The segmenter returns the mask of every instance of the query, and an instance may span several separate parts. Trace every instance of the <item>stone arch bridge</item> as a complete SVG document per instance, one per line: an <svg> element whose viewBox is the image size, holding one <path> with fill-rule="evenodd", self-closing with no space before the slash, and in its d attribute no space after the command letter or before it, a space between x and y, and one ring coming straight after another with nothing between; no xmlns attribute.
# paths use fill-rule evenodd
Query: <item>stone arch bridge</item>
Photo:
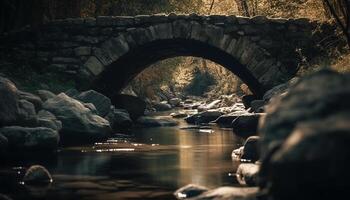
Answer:
<svg viewBox="0 0 350 200"><path fill-rule="evenodd" d="M177 56L194 56L212 60L230 70L249 86L252 92L259 96L268 88L288 80L294 76L301 61L300 53L310 56L318 52L317 43L322 37L315 31L319 24L305 19L272 19L261 16L251 18L232 16L217 16L179 15L172 14L168 15L136 16L103 16L95 18L81 18L53 21L36 28L28 28L22 31L1 36L0 50L2 55L10 55L16 59L35 59L45 63L52 71L69 75L83 85L87 85L111 97L116 94L133 78L152 63L164 59Z"/></svg>

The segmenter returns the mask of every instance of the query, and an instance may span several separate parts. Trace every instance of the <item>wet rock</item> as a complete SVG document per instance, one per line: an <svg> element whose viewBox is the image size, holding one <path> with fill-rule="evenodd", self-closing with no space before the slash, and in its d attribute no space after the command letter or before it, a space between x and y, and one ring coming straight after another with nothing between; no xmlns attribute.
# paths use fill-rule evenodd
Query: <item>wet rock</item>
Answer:
<svg viewBox="0 0 350 200"><path fill-rule="evenodd" d="M82 103L70 97L63 93L61 93L55 97L48 100L43 104L43 108L49 111L55 115L62 123L62 128L60 132L62 143L93 142L103 140L107 138L111 133L111 128L109 122L103 118L99 116L92 113L90 109L86 108Z"/></svg>
<svg viewBox="0 0 350 200"><path fill-rule="evenodd" d="M104 117L105 116L109 113L111 105L111 100L107 97L93 90L89 90L89 91L82 92L82 93L75 97L75 99L85 103L91 103L95 106L98 111L100 116Z"/></svg>
<svg viewBox="0 0 350 200"><path fill-rule="evenodd" d="M36 113L34 105L30 102L22 99L18 101L19 110L19 114L15 124L17 125L28 126L32 126L32 125L37 123Z"/></svg>
<svg viewBox="0 0 350 200"><path fill-rule="evenodd" d="M209 111L200 112L202 113L195 114L189 117L185 118L185 120L187 123L194 124L208 123L215 120L222 115L223 115L223 113L219 111L215 110L207 110Z"/></svg>
<svg viewBox="0 0 350 200"><path fill-rule="evenodd" d="M170 116L172 116L174 118L184 118L188 116L188 114L183 112L177 112L175 113L171 113Z"/></svg>
<svg viewBox="0 0 350 200"><path fill-rule="evenodd" d="M35 108L35 111L39 111L42 107L43 102L40 97L37 96L33 94L27 92L21 91L19 89L18 94L20 99L23 99L33 104Z"/></svg>
<svg viewBox="0 0 350 200"><path fill-rule="evenodd" d="M217 118L216 120L212 121L212 123L215 123L222 127L232 127L232 122L237 118L242 115L246 115L248 113L245 111L236 111L238 112L234 112L227 114L223 115Z"/></svg>
<svg viewBox="0 0 350 200"><path fill-rule="evenodd" d="M266 173L271 190L272 196L276 199L333 199L335 194L341 197L348 195L350 172L349 173L350 164L349 160L350 154L350 150L349 146L350 142L350 112L342 112L323 119L301 122L297 125L292 133L282 145L272 156L269 162L264 162L262 167L267 168Z"/></svg>
<svg viewBox="0 0 350 200"><path fill-rule="evenodd" d="M47 90L37 90L36 92L43 102L44 102L49 99L54 98L56 95L53 93Z"/></svg>
<svg viewBox="0 0 350 200"><path fill-rule="evenodd" d="M128 112L126 110L122 109L118 109L112 108L108 115L107 114L106 118L110 123L113 130L114 131L118 131L128 129L132 127L133 123Z"/></svg>
<svg viewBox="0 0 350 200"><path fill-rule="evenodd" d="M54 151L58 148L59 137L58 132L48 128L39 127L35 128L30 128L15 126L11 126L9 127L4 127L0 129L0 133L8 139L8 143L9 149L18 151L31 150L43 150Z"/></svg>
<svg viewBox="0 0 350 200"><path fill-rule="evenodd" d="M85 107L89 109L93 114L98 115L99 115L99 113L94 104L90 103L82 103Z"/></svg>
<svg viewBox="0 0 350 200"><path fill-rule="evenodd" d="M127 110L132 120L135 121L141 116L143 116L146 108L146 104L144 101L137 97L128 95L117 95L113 97L112 102L112 103L115 107L115 108Z"/></svg>
<svg viewBox="0 0 350 200"><path fill-rule="evenodd" d="M266 104L267 103L263 100L254 100L253 102L252 100L250 107L251 105L251 110L256 113L264 113L264 107Z"/></svg>
<svg viewBox="0 0 350 200"><path fill-rule="evenodd" d="M169 103L172 107L176 107L180 105L181 101L181 99L179 98L173 98L169 100Z"/></svg>
<svg viewBox="0 0 350 200"><path fill-rule="evenodd" d="M199 110L197 111L204 111L216 108L218 108L218 104L222 101L220 100L215 100L208 104L199 106L197 109Z"/></svg>
<svg viewBox="0 0 350 200"><path fill-rule="evenodd" d="M263 159L274 149L283 143L286 138L291 134L296 126L301 122L314 121L319 120L340 112L350 112L350 79L348 74L341 74L328 70L324 70L305 77L292 86L287 94L278 98L274 98L266 107L267 115L262 117L261 122L261 126L259 130L261 137L261 146L260 150L262 158Z"/></svg>
<svg viewBox="0 0 350 200"><path fill-rule="evenodd" d="M249 108L251 104L251 102L257 99L258 98L254 95L245 95L242 97L242 101L245 108Z"/></svg>
<svg viewBox="0 0 350 200"><path fill-rule="evenodd" d="M73 88L70 89L64 92L66 95L73 98L79 95L80 93L77 89Z"/></svg>
<svg viewBox="0 0 350 200"><path fill-rule="evenodd" d="M236 175L238 182L242 185L253 186L257 186L258 182L258 175L260 167L260 165L251 163L243 163L241 164L240 164L237 170Z"/></svg>
<svg viewBox="0 0 350 200"><path fill-rule="evenodd" d="M0 127L5 125L9 125L14 123L17 119L19 111L18 104L18 95L17 93L18 91L14 83L13 83L9 80L0 76Z"/></svg>
<svg viewBox="0 0 350 200"><path fill-rule="evenodd" d="M284 94L284 93L288 92L288 89L299 82L300 79L297 77L295 77L286 83L278 85L269 90L264 94L263 99L265 102L269 102L273 97L277 97Z"/></svg>
<svg viewBox="0 0 350 200"><path fill-rule="evenodd" d="M167 111L172 109L172 106L165 101L158 103L154 105L154 108L158 111Z"/></svg>
<svg viewBox="0 0 350 200"><path fill-rule="evenodd" d="M242 146L238 148L233 150L231 154L231 157L236 160L239 160L239 162L243 153L244 146Z"/></svg>
<svg viewBox="0 0 350 200"><path fill-rule="evenodd" d="M242 188L234 187L222 187L215 189L205 192L200 195L190 199L193 200L254 200L258 199L256 197L259 190L259 188L255 187L246 187Z"/></svg>
<svg viewBox="0 0 350 200"><path fill-rule="evenodd" d="M191 198L195 197L209 190L208 188L201 186L193 184L189 184L181 188L174 192L175 197L180 200L184 199Z"/></svg>
<svg viewBox="0 0 350 200"><path fill-rule="evenodd" d="M26 172L23 178L24 183L29 185L42 184L48 184L52 182L53 180L50 173L49 172L45 167L38 165L33 165L35 166L31 166Z"/></svg>
<svg viewBox="0 0 350 200"><path fill-rule="evenodd" d="M246 162L254 162L258 160L259 160L259 141L260 137L258 136L251 136L245 141L243 150L241 156L241 160L243 160Z"/></svg>
<svg viewBox="0 0 350 200"><path fill-rule="evenodd" d="M174 126L178 125L178 122L168 117L156 117L144 116L142 117L141 117L136 121L137 123L138 124L145 127L153 127L170 126Z"/></svg>
<svg viewBox="0 0 350 200"><path fill-rule="evenodd" d="M232 121L232 124L233 132L237 135L241 137L247 137L258 134L257 133L257 130L260 117L264 114L260 114L256 113L257 114L247 114L238 116L235 120Z"/></svg>
<svg viewBox="0 0 350 200"><path fill-rule="evenodd" d="M37 116L38 118L38 124L39 126L49 128L54 130L59 131L62 129L62 122L57 119L55 115L54 115L48 111L44 110L40 110L42 111L39 111Z"/></svg>

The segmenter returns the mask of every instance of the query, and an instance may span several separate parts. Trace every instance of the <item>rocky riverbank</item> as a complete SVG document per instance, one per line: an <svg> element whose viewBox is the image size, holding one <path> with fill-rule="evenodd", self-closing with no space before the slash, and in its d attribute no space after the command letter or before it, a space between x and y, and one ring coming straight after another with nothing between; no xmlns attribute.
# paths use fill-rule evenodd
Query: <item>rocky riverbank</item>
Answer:
<svg viewBox="0 0 350 200"><path fill-rule="evenodd" d="M238 181L244 187L236 188L224 187L212 190L198 186L191 185L180 189L173 194L179 199L214 199L218 200L235 199L284 199L332 199L347 196L347 189L350 185L348 181L350 164L349 160L350 154L350 128L349 124L350 118L350 74L340 74L332 71L324 70L300 79L294 79L287 83L278 86L267 92L261 100L254 100L246 101L245 104L250 106L250 110L257 112L265 112L266 114L261 115L259 121L258 136L249 137L243 147L233 151L232 158L242 160L236 174Z"/></svg>

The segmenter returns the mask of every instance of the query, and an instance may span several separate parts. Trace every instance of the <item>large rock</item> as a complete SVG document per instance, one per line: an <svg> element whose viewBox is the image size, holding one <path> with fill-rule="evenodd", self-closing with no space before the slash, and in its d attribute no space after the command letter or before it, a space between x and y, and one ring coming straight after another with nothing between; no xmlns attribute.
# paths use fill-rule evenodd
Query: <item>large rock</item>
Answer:
<svg viewBox="0 0 350 200"><path fill-rule="evenodd" d="M37 116L38 118L38 122L39 126L49 128L54 130L59 131L62 129L62 122L57 119L55 115L54 115L48 111L44 110L40 110L42 111L39 111Z"/></svg>
<svg viewBox="0 0 350 200"><path fill-rule="evenodd" d="M185 119L186 122L191 124L195 124L208 123L215 120L221 116L223 115L223 113L217 110L206 110L208 111L204 111L186 118Z"/></svg>
<svg viewBox="0 0 350 200"><path fill-rule="evenodd" d="M242 102L245 108L249 108L251 104L251 102L257 99L258 98L254 95L244 95L242 98Z"/></svg>
<svg viewBox="0 0 350 200"><path fill-rule="evenodd" d="M269 90L264 94L263 99L265 102L269 102L272 98L280 96L287 92L288 92L289 88L296 84L297 84L300 79L297 77L295 77L286 83L281 84L276 86Z"/></svg>
<svg viewBox="0 0 350 200"><path fill-rule="evenodd" d="M250 136L245 142L243 150L241 156L241 160L245 161L246 162L253 162L253 163L258 160L259 160L259 140L260 139L259 136Z"/></svg>
<svg viewBox="0 0 350 200"><path fill-rule="evenodd" d="M23 99L33 104L35 108L35 111L39 111L42 107L43 102L40 97L37 96L33 94L27 92L21 91L19 89L18 94L20 99Z"/></svg>
<svg viewBox="0 0 350 200"><path fill-rule="evenodd" d="M131 128L133 124L133 123L128 112L126 110L122 109L118 109L112 108L108 115L107 114L106 118L110 123L113 130L114 131L119 131Z"/></svg>
<svg viewBox="0 0 350 200"><path fill-rule="evenodd" d="M103 118L99 116L92 113L90 109L86 108L81 102L70 97L63 93L61 93L55 97L48 100L43 104L43 108L49 111L55 115L62 123L62 129L60 132L61 138L63 143L70 143L93 142L103 140L110 136L111 128L109 122Z"/></svg>
<svg viewBox="0 0 350 200"><path fill-rule="evenodd" d="M31 127L36 125L37 123L37 119L36 115L35 106L30 102L26 100L22 99L18 101L19 113L18 117L15 123L17 125L23 126L27 126Z"/></svg>
<svg viewBox="0 0 350 200"><path fill-rule="evenodd" d="M173 98L169 100L169 104L173 107L175 107L180 106L181 100L180 98Z"/></svg>
<svg viewBox="0 0 350 200"><path fill-rule="evenodd" d="M267 115L261 118L261 125L259 131L261 135L261 155L263 159L272 150L281 145L284 141L293 131L296 126L301 122L313 121L325 118L335 113L344 112L350 112L350 75L344 75L328 70L324 70L306 77L292 86L287 94L273 99L270 104L266 106Z"/></svg>
<svg viewBox="0 0 350 200"><path fill-rule="evenodd" d="M174 192L175 197L180 200L194 197L198 196L203 193L209 190L208 188L198 185L193 184L189 184L181 188Z"/></svg>
<svg viewBox="0 0 350 200"><path fill-rule="evenodd" d="M57 149L59 141L59 136L58 132L48 128L39 127L35 128L28 128L16 126L9 127L4 127L0 129L0 133L5 136L8 140L9 149L17 151L32 150L45 150L54 151Z"/></svg>
<svg viewBox="0 0 350 200"><path fill-rule="evenodd" d="M153 127L170 126L174 126L178 125L178 122L169 117L159 117L143 116L136 120L138 125L140 125L144 127Z"/></svg>
<svg viewBox="0 0 350 200"><path fill-rule="evenodd" d="M54 98L56 95L53 93L49 91L45 90L37 90L36 92L43 102L44 102L49 99Z"/></svg>
<svg viewBox="0 0 350 200"><path fill-rule="evenodd" d="M93 90L91 90L83 92L74 98L82 102L88 103L92 103L96 108L98 111L100 116L104 117L109 113L112 103L111 105L111 100L107 97Z"/></svg>
<svg viewBox="0 0 350 200"><path fill-rule="evenodd" d="M350 177L350 164L349 160L350 156L350 113L343 112L324 119L299 123L292 133L279 149L272 156L268 163L263 163L264 167L268 169L265 173L268 178L272 196L276 199L333 199L337 195L341 197L347 196L350 185L349 179Z"/></svg>
<svg viewBox="0 0 350 200"><path fill-rule="evenodd" d="M267 103L263 100L255 100L251 102L251 110L256 113L264 113L265 110L264 107L266 104Z"/></svg>
<svg viewBox="0 0 350 200"><path fill-rule="evenodd" d="M216 119L217 120L212 121L212 123L216 123L217 124L221 127L232 127L232 122L237 118L242 115L246 115L248 113L245 111L238 111L234 112L227 114L221 116Z"/></svg>
<svg viewBox="0 0 350 200"><path fill-rule="evenodd" d="M219 104L221 101L222 100L215 100L213 101L208 104L202 105L197 108L199 112L200 111L204 111L213 109L218 108Z"/></svg>
<svg viewBox="0 0 350 200"><path fill-rule="evenodd" d="M232 124L233 132L237 135L245 138L257 134L257 131L260 117L264 115L265 114L260 114L256 113L254 114L246 114L238 116L237 118L232 121Z"/></svg>
<svg viewBox="0 0 350 200"><path fill-rule="evenodd" d="M165 101L158 103L154 105L154 108L158 111L167 111L172 109L172 106Z"/></svg>
<svg viewBox="0 0 350 200"><path fill-rule="evenodd" d="M236 175L238 182L242 185L253 186L257 186L258 182L258 175L260 167L260 165L251 163L243 163L239 165L237 170Z"/></svg>
<svg viewBox="0 0 350 200"><path fill-rule="evenodd" d="M51 175L48 170L44 167L39 165L33 165L35 166L31 166L26 172L23 178L23 182L26 184L48 184L52 182L53 180Z"/></svg>
<svg viewBox="0 0 350 200"><path fill-rule="evenodd" d="M18 91L14 83L13 83L9 80L0 76L0 127L6 125L10 125L14 123L17 119L19 111L18 104Z"/></svg>
<svg viewBox="0 0 350 200"><path fill-rule="evenodd" d="M139 98L134 96L126 95L120 94L122 95L117 95L113 97L112 102L112 104L116 107L114 108L118 108L127 110L130 115L131 119L135 121L141 116L143 116L146 108L146 103L142 100Z"/></svg>

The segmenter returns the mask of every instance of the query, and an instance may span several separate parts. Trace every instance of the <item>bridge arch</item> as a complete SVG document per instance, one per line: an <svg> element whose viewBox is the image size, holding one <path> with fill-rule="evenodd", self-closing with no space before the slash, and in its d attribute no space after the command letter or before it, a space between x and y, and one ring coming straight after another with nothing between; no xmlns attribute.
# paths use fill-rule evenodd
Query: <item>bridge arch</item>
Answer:
<svg viewBox="0 0 350 200"><path fill-rule="evenodd" d="M111 38L102 43L99 47L93 49L91 57L85 62L84 66L90 74L94 80L93 85L95 89L111 97L115 96L130 81L138 74L153 63L165 59L180 56L188 56L201 57L216 62L229 70L239 77L242 81L248 85L252 92L258 96L262 95L266 89L279 83L283 74L280 69L281 64L264 49L244 35L239 35L225 34L224 29L219 26L208 24L203 24L193 21L176 21L172 23L164 23L146 27L129 29L125 32L116 37Z"/></svg>

